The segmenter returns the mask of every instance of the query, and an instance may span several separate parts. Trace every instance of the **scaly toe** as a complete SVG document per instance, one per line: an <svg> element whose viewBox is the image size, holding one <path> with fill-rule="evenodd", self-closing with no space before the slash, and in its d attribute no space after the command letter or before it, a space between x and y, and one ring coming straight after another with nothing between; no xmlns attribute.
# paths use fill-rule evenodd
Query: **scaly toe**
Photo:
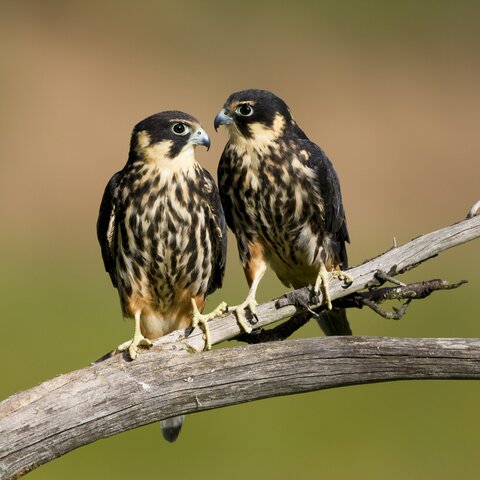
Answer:
<svg viewBox="0 0 480 480"><path fill-rule="evenodd" d="M150 348L154 344L150 340L142 336L143 337L135 337L131 340L125 342L120 345L116 348L116 352L122 352L128 350L130 358L133 360L138 356L139 346Z"/></svg>
<svg viewBox="0 0 480 480"><path fill-rule="evenodd" d="M353 283L354 279L351 275L344 273L339 277L345 283L346 287L350 286Z"/></svg>
<svg viewBox="0 0 480 480"><path fill-rule="evenodd" d="M130 347L128 349L130 357L133 361L138 355L140 345L148 348L152 346L153 344L150 340L144 337L140 337L140 338L132 340Z"/></svg>
<svg viewBox="0 0 480 480"><path fill-rule="evenodd" d="M142 337L140 341L138 343L139 346L151 347L153 344L154 343L150 340L144 337Z"/></svg>
<svg viewBox="0 0 480 480"><path fill-rule="evenodd" d="M256 313L256 309L257 305L258 305L256 301L249 301L246 306L246 307L251 313L253 317ZM245 311L245 308L244 309Z"/></svg>
<svg viewBox="0 0 480 480"><path fill-rule="evenodd" d="M224 300L212 313L218 314L219 315L224 314L228 312L228 305Z"/></svg>
<svg viewBox="0 0 480 480"><path fill-rule="evenodd" d="M192 317L192 328L196 328L199 324L201 321L201 319L199 315L194 314Z"/></svg>
<svg viewBox="0 0 480 480"><path fill-rule="evenodd" d="M235 309L234 311L237 318L237 320L242 329L247 333L251 333L253 329L252 327L246 318L244 312L244 308L241 306L236 308Z"/></svg>
<svg viewBox="0 0 480 480"><path fill-rule="evenodd" d="M332 271L334 272L330 272L331 279L336 278L346 283L352 283L353 281L353 277L349 274L345 272L341 271Z"/></svg>
<svg viewBox="0 0 480 480"><path fill-rule="evenodd" d="M137 358L138 352L138 347L132 344L128 349L129 355L131 359L131 360L135 360Z"/></svg>
<svg viewBox="0 0 480 480"><path fill-rule="evenodd" d="M192 317L192 327L195 328L199 326L203 330L205 342L204 350L211 350L211 345L209 332L208 319L208 315L203 315L199 313L195 313Z"/></svg>
<svg viewBox="0 0 480 480"><path fill-rule="evenodd" d="M327 310L332 310L333 306L332 305L331 298L329 297L325 300L326 302Z"/></svg>
<svg viewBox="0 0 480 480"><path fill-rule="evenodd" d="M127 350L129 350L128 349L132 342L132 340L129 340L121 344L115 349L115 353L123 352Z"/></svg>

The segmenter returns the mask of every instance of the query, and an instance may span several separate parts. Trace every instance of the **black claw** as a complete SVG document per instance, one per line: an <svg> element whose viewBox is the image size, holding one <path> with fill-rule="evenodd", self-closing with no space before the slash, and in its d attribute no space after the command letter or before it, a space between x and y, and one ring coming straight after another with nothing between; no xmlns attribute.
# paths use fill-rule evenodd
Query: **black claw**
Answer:
<svg viewBox="0 0 480 480"><path fill-rule="evenodd" d="M245 312L244 316L245 318L250 324L254 325L259 322L257 315L253 313L250 309L251 308L247 308L243 311Z"/></svg>

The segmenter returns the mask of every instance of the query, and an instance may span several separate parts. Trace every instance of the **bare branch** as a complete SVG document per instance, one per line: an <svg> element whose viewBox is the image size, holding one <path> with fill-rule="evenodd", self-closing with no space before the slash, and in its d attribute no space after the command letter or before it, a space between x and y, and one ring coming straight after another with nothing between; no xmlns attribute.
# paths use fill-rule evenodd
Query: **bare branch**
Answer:
<svg viewBox="0 0 480 480"><path fill-rule="evenodd" d="M406 379L480 379L480 339L424 339L349 337L332 337L244 346L194 354L190 352L202 350L204 343L200 329L189 332L179 331L155 341L155 347L130 363L120 354L83 369L60 376L24 392L17 393L0 403L0 479L17 478L40 465L83 445L133 428L166 418L268 397L355 384ZM417 238L403 246L397 247L349 271L355 280L348 289L342 288L341 282L331 282L332 299L338 300L370 286L379 287L378 271L383 271L393 277L450 248L480 236L480 217L476 216L451 226ZM292 302L292 294L258 307L256 329L298 313ZM217 343L237 336L240 332L234 316L229 315L210 322L212 342ZM399 286L370 292L387 298L395 289L404 288L404 296L410 286ZM294 292L309 305L310 293L307 288Z"/></svg>
<svg viewBox="0 0 480 480"><path fill-rule="evenodd" d="M466 279L451 285L447 280L437 279L407 284L387 275L383 272L377 272L376 277L382 281L390 281L399 287L377 288L364 292L358 292L338 299L333 302L333 306L339 308L361 308L365 305L384 318L398 320L403 317L411 301L415 299L424 299L435 291L454 289L466 283ZM303 326L313 317L319 317L319 309L314 310L300 299L297 306L301 311L297 313L287 321L271 329L255 329L249 334L243 333L233 339L250 344L284 340L290 336ZM388 312L380 308L379 304L389 300L406 300L399 308L393 307L393 312Z"/></svg>
<svg viewBox="0 0 480 480"><path fill-rule="evenodd" d="M468 219L474 217L479 212L480 208L480 200L476 202L469 211L466 218Z"/></svg>
<svg viewBox="0 0 480 480"><path fill-rule="evenodd" d="M401 319L404 315L412 299L408 299L402 304L400 308L393 308L394 312L387 312L380 308L378 304L367 298L363 298L363 304L367 306L375 312L384 318L389 319L397 320Z"/></svg>
<svg viewBox="0 0 480 480"><path fill-rule="evenodd" d="M116 356L93 366L58 377L28 391L14 395L0 404L0 478L13 478L80 446L117 433L169 417L275 396L357 384L405 379L480 379L480 339L419 339L364 337L319 337L310 339L228 348L196 354L150 351L127 363L122 356Z"/></svg>
<svg viewBox="0 0 480 480"><path fill-rule="evenodd" d="M354 278L353 282L346 290L341 281L335 280L330 283L330 290L332 301L357 292L366 288L377 287L383 282L377 279L378 272L384 272L390 277L394 277L417 266L421 263L437 255L443 251L474 239L480 237L480 216L476 216L450 226L416 238L405 245L394 248L356 267L349 269L348 273ZM311 292L307 287L286 294L281 298L262 304L257 307L256 323L252 327L258 329L294 315L302 308L296 307L300 304L312 307L317 306L312 303ZM230 314L226 316L212 320L209 324L212 344L217 344L236 337L242 333L234 315ZM189 350L202 351L204 347L203 331L198 328L190 332L174 332L155 341L154 345L162 345L166 348L172 344L177 349L179 339Z"/></svg>
<svg viewBox="0 0 480 480"><path fill-rule="evenodd" d="M378 272L375 276L383 281L391 281L399 286L396 287L379 288L371 289L366 292L360 292L341 298L334 302L335 307L347 308L367 306L384 318L389 319L398 320L403 317L412 300L423 299L427 297L435 291L455 289L468 282L465 279L451 285L447 280L436 279L408 284L390 278L382 272ZM394 312L387 312L380 308L379 304L389 300L405 300L403 304L398 308L393 307Z"/></svg>
<svg viewBox="0 0 480 480"><path fill-rule="evenodd" d="M267 330L262 328L253 330L250 334L243 333L233 339L234 340L251 344L263 343L268 342L285 340L308 322L312 316L318 316L318 314L310 309L305 312L300 312L296 314L287 321L273 328Z"/></svg>

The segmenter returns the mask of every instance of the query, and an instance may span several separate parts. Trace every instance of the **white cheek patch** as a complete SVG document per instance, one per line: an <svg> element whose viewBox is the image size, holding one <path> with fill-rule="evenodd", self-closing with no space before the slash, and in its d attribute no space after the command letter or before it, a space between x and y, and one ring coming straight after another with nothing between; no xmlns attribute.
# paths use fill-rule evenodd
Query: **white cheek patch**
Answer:
<svg viewBox="0 0 480 480"><path fill-rule="evenodd" d="M196 163L195 158L195 152L194 147L191 143L187 143L179 153L172 161L174 165L173 170L176 171L183 170L187 168L193 167Z"/></svg>
<svg viewBox="0 0 480 480"><path fill-rule="evenodd" d="M150 144L150 136L147 131L140 131L137 135L137 154L141 154L145 148L147 148Z"/></svg>
<svg viewBox="0 0 480 480"><path fill-rule="evenodd" d="M249 130L252 138L247 140L248 143L254 144L256 150L261 154L267 154L272 145L283 133L285 126L285 118L279 114L276 114L272 127L268 127L261 123L254 123L249 126Z"/></svg>
<svg viewBox="0 0 480 480"><path fill-rule="evenodd" d="M165 170L165 174L171 174L190 169L196 165L193 145L188 143L183 148L174 158L169 157L169 153L173 144L172 140L166 140L147 147L142 150L142 154L145 161L156 169Z"/></svg>
<svg viewBox="0 0 480 480"><path fill-rule="evenodd" d="M141 154L148 163L154 163L158 160L166 158L173 144L172 140L166 140L159 142L152 145L148 145L144 147L140 147L141 149Z"/></svg>
<svg viewBox="0 0 480 480"><path fill-rule="evenodd" d="M267 155L271 148L279 150L275 141L283 134L285 127L285 120L282 115L276 114L273 124L269 127L259 122L253 123L248 126L250 135L249 139L244 137L235 124L231 124L229 130L231 141L238 156L246 154L250 155L254 154L261 155Z"/></svg>
<svg viewBox="0 0 480 480"><path fill-rule="evenodd" d="M273 125L273 131L275 135L275 137L278 137L283 134L283 132L285 128L285 119L282 115L278 114L275 117Z"/></svg>

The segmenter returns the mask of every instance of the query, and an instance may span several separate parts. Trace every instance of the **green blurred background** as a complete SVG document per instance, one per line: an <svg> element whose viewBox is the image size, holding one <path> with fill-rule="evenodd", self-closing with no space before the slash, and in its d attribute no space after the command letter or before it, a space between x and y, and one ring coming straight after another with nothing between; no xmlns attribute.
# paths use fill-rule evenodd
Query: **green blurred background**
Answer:
<svg viewBox="0 0 480 480"><path fill-rule="evenodd" d="M187 111L201 120L213 139L210 152L198 151L199 160L214 173L226 138L225 130L215 134L211 122L230 92L253 87L270 89L286 100L302 128L328 152L340 176L352 240L349 257L354 265L390 247L394 236L402 244L413 237L460 220L480 195L480 28L480 3L472 1L350 1L242 2L90 1L4 1L0 1L0 226L0 307L1 313L0 398L87 364L130 336L133 326L121 319L117 296L103 267L95 233L97 211L106 181L126 160L131 128L137 121L154 112L173 108ZM189 416L179 441L172 446L161 439L158 423L86 446L32 472L30 479L59 479L152 477L302 479L372 479L477 478L479 467L479 382L416 381L354 387L274 399ZM415 304L400 322L388 322L365 310L349 313L355 334L363 335L479 337L480 258L478 241L441 255L404 277L409 280L443 277L453 281L469 279L468 285ZM210 306L225 298L230 304L242 300L248 290L237 260L236 246L231 240L225 288L211 297ZM271 274L259 291L260 300L272 299L285 291ZM314 323L301 330L300 337L321 334Z"/></svg>

